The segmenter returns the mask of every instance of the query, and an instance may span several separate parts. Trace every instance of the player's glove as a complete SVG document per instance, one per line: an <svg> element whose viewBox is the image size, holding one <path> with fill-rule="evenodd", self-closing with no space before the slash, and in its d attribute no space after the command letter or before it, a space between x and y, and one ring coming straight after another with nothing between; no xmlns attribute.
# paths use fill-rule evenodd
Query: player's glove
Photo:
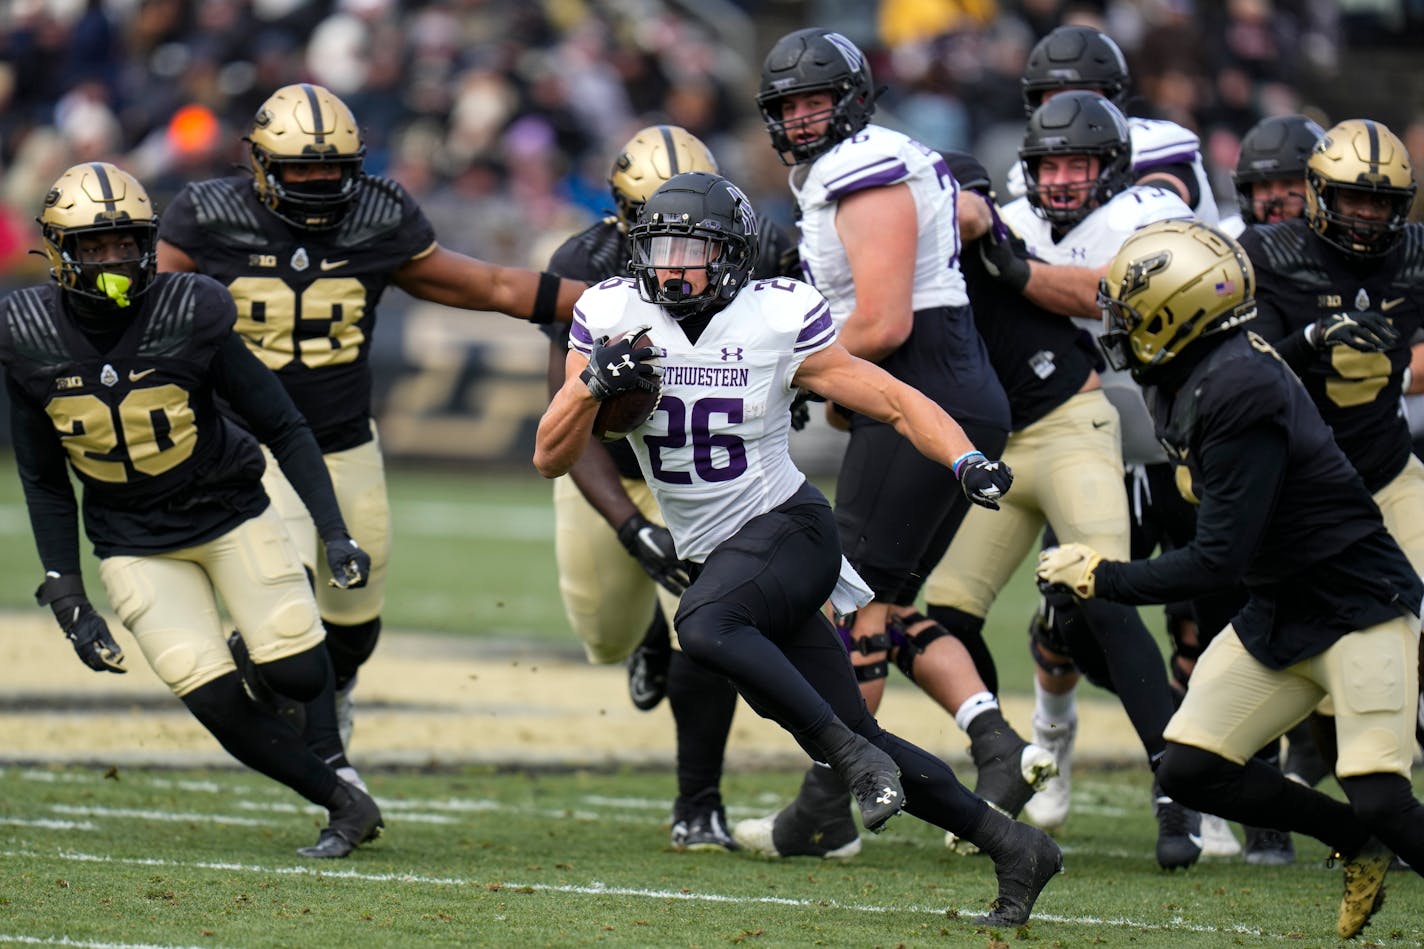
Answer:
<svg viewBox="0 0 1424 949"><path fill-rule="evenodd" d="M1360 311L1343 311L1330 314L1316 321L1309 329L1308 338L1316 347L1328 347L1342 345L1367 353L1384 352L1398 342L1399 332L1382 313L1368 310Z"/></svg>
<svg viewBox="0 0 1424 949"><path fill-rule="evenodd" d="M1016 293L1021 293L1030 279L1031 271L1028 259L1020 255L1019 249L1015 247L1012 235L1007 226L1000 219L991 201L990 206L993 223L989 232L976 242L981 260L990 277Z"/></svg>
<svg viewBox="0 0 1424 949"><path fill-rule="evenodd" d="M1069 543L1041 551L1035 574L1039 588L1045 594L1066 591L1081 599L1088 599L1095 596L1096 570L1103 557L1085 544Z"/></svg>
<svg viewBox="0 0 1424 949"><path fill-rule="evenodd" d="M650 330L651 326L643 326L626 333L611 343L608 337L601 337L594 342L588 365L579 376L599 403L613 394L641 388L653 392L659 392L662 368L652 361L662 355L659 347L647 346L635 349L634 345L639 337Z"/></svg>
<svg viewBox="0 0 1424 949"><path fill-rule="evenodd" d="M989 461L981 452L974 450L964 454L954 462L952 470L967 498L973 503L994 510L999 509L999 501L1008 490L1013 478L1011 469L1001 461Z"/></svg>
<svg viewBox="0 0 1424 949"><path fill-rule="evenodd" d="M811 413L809 403L825 401L820 396L813 392L803 389L798 389L790 406L791 422L791 428L795 431L801 431L809 424Z"/></svg>
<svg viewBox="0 0 1424 949"><path fill-rule="evenodd" d="M37 603L51 607L59 625L72 644L81 661L95 671L123 674L127 671L123 666L124 654L113 638L103 618L98 615L85 595L82 579L79 575L48 572L45 580L36 591Z"/></svg>
<svg viewBox="0 0 1424 949"><path fill-rule="evenodd" d="M687 562L678 558L671 533L668 529L653 523L639 513L635 513L624 522L617 532L618 539L649 575L672 594L681 595L691 583Z"/></svg>
<svg viewBox="0 0 1424 949"><path fill-rule="evenodd" d="M371 572L371 557L348 535L342 534L325 540L325 554L331 577L328 584L341 589L353 589L365 587Z"/></svg>

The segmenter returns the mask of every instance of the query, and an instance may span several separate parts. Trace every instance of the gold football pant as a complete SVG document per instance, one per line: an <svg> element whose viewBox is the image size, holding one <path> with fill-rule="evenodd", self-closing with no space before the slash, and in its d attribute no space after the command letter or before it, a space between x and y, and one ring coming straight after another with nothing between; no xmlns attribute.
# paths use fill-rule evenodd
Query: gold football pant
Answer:
<svg viewBox="0 0 1424 949"><path fill-rule="evenodd" d="M379 617L384 605L387 571L391 547L391 522L380 443L372 422L372 440L355 448L323 455L341 512L353 538L372 558L371 572L366 585L358 589L339 589L329 585L330 573L324 553L324 547L308 512L294 488L290 485L270 452L264 447L267 463L262 483L297 546L303 563L313 572L316 598L323 619L342 626L354 626Z"/></svg>
<svg viewBox="0 0 1424 949"><path fill-rule="evenodd" d="M1387 772L1409 778L1415 743L1414 730L1418 689L1416 677L1420 625L1415 617L1401 617L1342 637L1325 652L1278 671L1264 666L1246 651L1232 625L1219 633L1199 659L1181 707L1170 721L1163 736L1169 741L1194 746L1240 764L1306 716L1328 694L1333 700L1339 754L1335 772L1340 778Z"/></svg>
<svg viewBox="0 0 1424 949"><path fill-rule="evenodd" d="M654 608L660 606L671 630L679 599L655 582L619 541L615 530L577 489L571 477L563 476L554 481L555 542L560 591L570 626L582 642L589 662L599 664L617 663L627 658L642 640ZM622 485L643 516L661 526L662 518L648 486L640 480L623 478Z"/></svg>
<svg viewBox="0 0 1424 949"><path fill-rule="evenodd" d="M306 651L323 642L324 632L302 562L280 516L272 506L211 542L161 555L107 557L98 568L113 609L132 634L154 672L180 697L235 669L218 606L218 596L234 620L255 663L267 663Z"/></svg>

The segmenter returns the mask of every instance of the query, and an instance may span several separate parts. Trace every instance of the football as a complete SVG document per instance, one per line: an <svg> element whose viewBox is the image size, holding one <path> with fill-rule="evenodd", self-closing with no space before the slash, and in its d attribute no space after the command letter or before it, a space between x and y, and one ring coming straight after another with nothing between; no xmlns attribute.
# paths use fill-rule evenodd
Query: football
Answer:
<svg viewBox="0 0 1424 949"><path fill-rule="evenodd" d="M617 393L601 401L594 419L592 431L594 435L603 441L610 442L622 439L648 419L656 409L661 393L640 388ZM634 351L653 344L649 336L645 333L636 340Z"/></svg>

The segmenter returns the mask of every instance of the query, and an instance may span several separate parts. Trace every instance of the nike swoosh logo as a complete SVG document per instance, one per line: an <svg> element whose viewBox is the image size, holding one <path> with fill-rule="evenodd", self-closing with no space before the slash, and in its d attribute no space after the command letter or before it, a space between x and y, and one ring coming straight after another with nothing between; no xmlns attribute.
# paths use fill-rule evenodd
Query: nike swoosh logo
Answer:
<svg viewBox="0 0 1424 949"><path fill-rule="evenodd" d="M1382 301L1380 308L1382 312L1386 312L1405 302L1405 296L1391 300Z"/></svg>
<svg viewBox="0 0 1424 949"><path fill-rule="evenodd" d="M1093 421L1091 426L1095 429L1100 429L1110 424L1110 421L1105 420L1103 421Z"/></svg>
<svg viewBox="0 0 1424 949"><path fill-rule="evenodd" d="M319 263L320 270L324 272L336 269L344 266L349 263L349 259L334 261L324 259Z"/></svg>
<svg viewBox="0 0 1424 949"><path fill-rule="evenodd" d="M129 373L129 381L134 382L138 381L142 379L156 371L155 367L140 371L132 369Z"/></svg>

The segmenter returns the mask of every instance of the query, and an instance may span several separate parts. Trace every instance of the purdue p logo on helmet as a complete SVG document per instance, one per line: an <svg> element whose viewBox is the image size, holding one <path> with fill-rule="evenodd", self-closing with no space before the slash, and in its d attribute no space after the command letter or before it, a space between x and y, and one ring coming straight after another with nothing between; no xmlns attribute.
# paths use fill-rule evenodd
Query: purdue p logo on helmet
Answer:
<svg viewBox="0 0 1424 949"><path fill-rule="evenodd" d="M62 290L88 303L110 309L124 309L150 286L155 273L158 217L142 183L110 162L86 162L67 169L47 193L38 219L51 274ZM110 260L101 265L84 263L79 244L81 237L117 233L132 237L136 250L133 256Z"/></svg>
<svg viewBox="0 0 1424 949"><path fill-rule="evenodd" d="M1201 338L1235 328L1256 316L1254 270L1241 245L1219 230L1191 221L1169 220L1146 226L1130 236L1110 263L1100 285L1098 300L1106 326L1099 343L1112 368L1132 370L1136 376L1166 365Z"/></svg>
<svg viewBox="0 0 1424 949"><path fill-rule="evenodd" d="M263 204L284 221L302 229L321 230L338 226L355 199L366 149L353 113L338 97L323 87L302 82L277 89L257 111L248 137L250 167L254 175L254 187Z"/></svg>

